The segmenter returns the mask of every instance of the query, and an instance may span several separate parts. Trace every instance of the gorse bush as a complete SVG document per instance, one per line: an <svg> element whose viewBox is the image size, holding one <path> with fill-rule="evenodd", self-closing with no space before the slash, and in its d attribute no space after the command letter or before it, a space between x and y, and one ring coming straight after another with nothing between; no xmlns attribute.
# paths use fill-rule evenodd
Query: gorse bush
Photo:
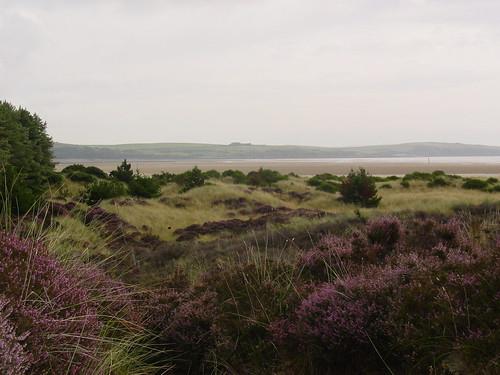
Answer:
<svg viewBox="0 0 500 375"><path fill-rule="evenodd" d="M381 199L377 194L377 189L373 178L367 173L365 169L361 168L357 171L350 170L352 171L341 181L340 191L343 201L347 203L352 203L359 204L365 207L377 207Z"/></svg>
<svg viewBox="0 0 500 375"><path fill-rule="evenodd" d="M101 169L97 167L93 166L87 166L85 170L86 173L102 179L107 179L108 177L108 175Z"/></svg>
<svg viewBox="0 0 500 375"><path fill-rule="evenodd" d="M448 186L449 184L448 180L447 182L443 177L438 177L434 176L428 183L427 186L432 188L433 187L441 187Z"/></svg>
<svg viewBox="0 0 500 375"><path fill-rule="evenodd" d="M60 172L66 175L69 175L74 172L78 172L88 174L98 178L104 179L108 178L108 175L101 169L97 167L93 166L89 166L87 167L81 164L74 164L67 166Z"/></svg>
<svg viewBox="0 0 500 375"><path fill-rule="evenodd" d="M181 192L186 192L194 188L202 186L205 184L205 176L199 168L195 166L192 170L185 172L181 175L179 175L178 183L181 185Z"/></svg>
<svg viewBox="0 0 500 375"><path fill-rule="evenodd" d="M110 176L120 181L128 183L129 182L133 180L134 174L130 163L127 163L127 162L126 158L116 169L110 172Z"/></svg>
<svg viewBox="0 0 500 375"><path fill-rule="evenodd" d="M337 176L327 173L323 174L320 174L308 179L307 184L314 187L318 190L330 193L335 193L339 191L341 178Z"/></svg>
<svg viewBox="0 0 500 375"><path fill-rule="evenodd" d="M172 173L166 172L162 172L159 174L153 174L152 178L156 180L160 185L165 185L169 183L175 182L176 175Z"/></svg>
<svg viewBox="0 0 500 375"><path fill-rule="evenodd" d="M61 173L66 174L68 174L74 172L86 172L86 168L84 165L80 164L71 164L73 165L69 165L62 169Z"/></svg>
<svg viewBox="0 0 500 375"><path fill-rule="evenodd" d="M329 181L334 181L341 182L342 179L338 176L327 173L322 174L316 175L311 178L307 180L308 185L316 187L320 186L323 183Z"/></svg>
<svg viewBox="0 0 500 375"><path fill-rule="evenodd" d="M234 184L245 184L247 179L246 175L242 172L238 170L227 170L222 173L222 177L228 177L232 178Z"/></svg>
<svg viewBox="0 0 500 375"><path fill-rule="evenodd" d="M76 182L91 183L95 181L96 179L95 177L85 172L77 171L73 171L69 173L68 172L67 176L70 180Z"/></svg>
<svg viewBox="0 0 500 375"><path fill-rule="evenodd" d="M128 182L128 190L131 195L144 198L152 198L156 197L160 195L160 185L156 179L138 175L135 175L132 180Z"/></svg>
<svg viewBox="0 0 500 375"><path fill-rule="evenodd" d="M127 194L127 190L123 183L116 181L101 181L103 180L92 183L91 186L90 184L84 194L84 199L87 204L93 205L101 201L101 200L113 198L125 195Z"/></svg>
<svg viewBox="0 0 500 375"><path fill-rule="evenodd" d="M486 190L488 187L488 182L483 180L477 179L468 179L463 183L462 187L465 189L474 190Z"/></svg>
<svg viewBox="0 0 500 375"><path fill-rule="evenodd" d="M250 185L259 186L269 186L279 181L288 179L288 176L278 173L280 172L261 168L257 171L252 171L247 174L246 179L246 183Z"/></svg>
<svg viewBox="0 0 500 375"><path fill-rule="evenodd" d="M205 172L203 172L205 179L211 179L209 178L216 179L220 179L221 177L221 173L216 170L212 169Z"/></svg>

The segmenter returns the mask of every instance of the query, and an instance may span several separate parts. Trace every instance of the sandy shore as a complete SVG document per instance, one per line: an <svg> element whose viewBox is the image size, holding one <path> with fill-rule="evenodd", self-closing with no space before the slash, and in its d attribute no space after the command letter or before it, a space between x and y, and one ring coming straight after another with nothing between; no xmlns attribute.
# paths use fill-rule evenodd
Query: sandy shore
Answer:
<svg viewBox="0 0 500 375"><path fill-rule="evenodd" d="M409 172L418 171L430 172L436 170L442 170L451 174L476 175L500 175L500 163L460 162L418 162L384 161L375 159L372 161L364 159L359 161L353 160L294 160L274 160L196 160L174 161L130 161L134 169L139 169L141 173L148 175L165 171L177 173L190 169L196 165L203 170L215 169L219 171L230 169L236 169L246 172L262 167L277 170L283 173L293 172L302 175L312 175L322 173L345 174L349 172L351 168L364 167L371 173L375 175L402 175ZM60 160L57 165L58 170L76 162L86 165L94 165L108 172L118 165L120 161L78 161Z"/></svg>

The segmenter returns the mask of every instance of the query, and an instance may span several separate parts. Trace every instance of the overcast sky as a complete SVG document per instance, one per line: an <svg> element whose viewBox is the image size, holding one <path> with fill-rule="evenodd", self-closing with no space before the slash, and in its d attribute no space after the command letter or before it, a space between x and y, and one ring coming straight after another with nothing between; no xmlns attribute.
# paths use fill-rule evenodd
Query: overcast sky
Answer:
<svg viewBox="0 0 500 375"><path fill-rule="evenodd" d="M48 124L48 131L56 141L83 144L102 144L144 142L185 142L228 143L234 141L271 144L292 144L341 146L419 141L442 141L500 145L500 0L490 0L119 0L0 0L0 98L38 113Z"/></svg>

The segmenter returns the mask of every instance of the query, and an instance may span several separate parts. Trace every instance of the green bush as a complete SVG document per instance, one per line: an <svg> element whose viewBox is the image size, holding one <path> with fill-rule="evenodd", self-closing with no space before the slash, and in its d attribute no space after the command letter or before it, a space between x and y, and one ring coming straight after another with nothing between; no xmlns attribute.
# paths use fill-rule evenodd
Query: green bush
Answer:
<svg viewBox="0 0 500 375"><path fill-rule="evenodd" d="M436 177L434 176L431 181L428 182L427 186L431 188L434 187L442 187L447 186L450 184L442 177Z"/></svg>
<svg viewBox="0 0 500 375"><path fill-rule="evenodd" d="M202 186L205 184L205 177L201 170L197 167L196 166L190 171L185 172L183 178L181 192L185 192L194 188Z"/></svg>
<svg viewBox="0 0 500 375"><path fill-rule="evenodd" d="M404 188L410 188L410 184L408 180L404 180L404 178L400 183L400 185Z"/></svg>
<svg viewBox="0 0 500 375"><path fill-rule="evenodd" d="M316 189L321 191L330 193L334 193L338 192L340 188L340 185L341 184L330 181L322 181L320 185L316 187Z"/></svg>
<svg viewBox="0 0 500 375"><path fill-rule="evenodd" d="M137 175L128 183L129 193L134 196L145 198L152 198L156 197L160 195L160 185L157 180L152 178L138 175Z"/></svg>
<svg viewBox="0 0 500 375"><path fill-rule="evenodd" d="M61 172L62 173L66 175L69 175L75 172L84 173L100 178L104 179L108 178L108 176L104 171L97 167L93 166L89 166L87 167L81 164L73 164L64 168Z"/></svg>
<svg viewBox="0 0 500 375"><path fill-rule="evenodd" d="M168 172L162 172L159 174L153 174L152 178L156 180L160 185L165 185L167 184L175 181L176 175L172 173Z"/></svg>
<svg viewBox="0 0 500 375"><path fill-rule="evenodd" d="M367 173L365 169L359 167L358 171L351 170L351 171L344 179L340 187L340 192L342 196L342 200L347 203L354 203L366 207L377 207L381 199L377 194L377 189L373 177Z"/></svg>
<svg viewBox="0 0 500 375"><path fill-rule="evenodd" d="M385 189L392 189L392 185L388 184L384 184L380 186L380 188Z"/></svg>
<svg viewBox="0 0 500 375"><path fill-rule="evenodd" d="M328 181L336 181L340 182L341 178L335 175L333 175L329 173L325 173L323 174L319 174L314 176L307 181L308 185L316 187L319 187L323 182Z"/></svg>
<svg viewBox="0 0 500 375"><path fill-rule="evenodd" d="M93 183L89 185L84 195L84 199L87 204L93 205L104 199L108 199L126 195L127 191L123 183L116 181L105 181L101 180Z"/></svg>
<svg viewBox="0 0 500 375"><path fill-rule="evenodd" d="M203 177L204 175L205 179L211 179L209 178L216 179L220 179L221 175L217 170L212 169L205 172L203 172Z"/></svg>
<svg viewBox="0 0 500 375"><path fill-rule="evenodd" d="M134 177L134 173L129 162L128 164L126 159L124 159L122 163L114 170L110 172L110 176L118 180L123 182L127 182L127 183L132 181Z"/></svg>
<svg viewBox="0 0 500 375"><path fill-rule="evenodd" d="M278 171L267 169L260 168L258 171L252 171L247 174L247 182L249 185L260 186L269 186L279 181L288 179L288 176L280 174Z"/></svg>
<svg viewBox="0 0 500 375"><path fill-rule="evenodd" d="M93 166L89 166L85 168L85 172L98 178L105 179L109 178L108 177L107 173L105 172L101 169L97 167Z"/></svg>
<svg viewBox="0 0 500 375"><path fill-rule="evenodd" d="M229 169L231 170L227 170L222 173L222 177L231 177L233 181L233 183L238 184L246 184L247 178L246 180L246 175L242 172L238 170L233 170Z"/></svg>
<svg viewBox="0 0 500 375"><path fill-rule="evenodd" d="M95 181L96 179L95 177L85 172L74 171L74 172L69 173L67 176L70 180L76 182L91 183Z"/></svg>
<svg viewBox="0 0 500 375"><path fill-rule="evenodd" d="M490 184L495 184L499 182L500 181L496 178L492 177L489 178L485 181Z"/></svg>
<svg viewBox="0 0 500 375"><path fill-rule="evenodd" d="M488 184L486 181L478 179L467 179L462 186L462 188L466 189L475 190L485 190L488 188Z"/></svg>
<svg viewBox="0 0 500 375"><path fill-rule="evenodd" d="M49 184L54 186L60 185L64 180L63 175L59 173L55 172L49 173L47 179Z"/></svg>
<svg viewBox="0 0 500 375"><path fill-rule="evenodd" d="M412 173L406 174L403 178L403 180L407 181L416 180L428 181L432 180L433 176L431 173L423 172L419 172L417 171Z"/></svg>
<svg viewBox="0 0 500 375"><path fill-rule="evenodd" d="M487 190L490 192L500 192L500 185L495 185L491 187Z"/></svg>
<svg viewBox="0 0 500 375"><path fill-rule="evenodd" d="M65 174L69 174L73 172L81 172L85 173L87 168L84 165L80 164L73 164L65 167L61 172L61 173Z"/></svg>

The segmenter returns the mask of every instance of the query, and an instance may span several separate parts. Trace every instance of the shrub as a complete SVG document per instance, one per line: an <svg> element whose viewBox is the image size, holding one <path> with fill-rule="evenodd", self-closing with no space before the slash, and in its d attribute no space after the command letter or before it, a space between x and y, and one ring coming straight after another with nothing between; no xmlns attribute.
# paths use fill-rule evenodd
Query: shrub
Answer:
<svg viewBox="0 0 500 375"><path fill-rule="evenodd" d="M495 185L491 187L488 190L488 191L493 192L500 192L500 185Z"/></svg>
<svg viewBox="0 0 500 375"><path fill-rule="evenodd" d="M406 189L410 187L410 184L408 180L402 180L400 183L400 184L403 188L407 188Z"/></svg>
<svg viewBox="0 0 500 375"><path fill-rule="evenodd" d="M320 285L307 297L300 304L288 319L274 322L270 328L276 343L281 350L288 352L293 362L298 361L305 362L308 368L302 369L301 373L363 373L362 369L366 371L377 367L378 363L370 340L378 341L385 338L383 318L385 314L384 303L376 303L377 296L382 294L383 283L379 280L372 281L370 288L366 286L370 282L362 278L349 278L348 280Z"/></svg>
<svg viewBox="0 0 500 375"><path fill-rule="evenodd" d="M152 198L156 197L160 195L160 184L155 179L138 175L128 182L128 187L129 193L133 196L141 197L146 198Z"/></svg>
<svg viewBox="0 0 500 375"><path fill-rule="evenodd" d="M124 159L122 163L114 170L110 172L110 176L120 181L128 183L129 182L133 180L134 174L134 173L129 162L128 164L126 159Z"/></svg>
<svg viewBox="0 0 500 375"><path fill-rule="evenodd" d="M246 184L246 175L242 172L238 170L227 170L222 173L222 177L231 177L233 181L233 183L238 184Z"/></svg>
<svg viewBox="0 0 500 375"><path fill-rule="evenodd" d="M281 180L285 180L289 177L281 174L277 171L261 168L257 171L252 171L247 174L246 180L249 185L260 186L269 186Z"/></svg>
<svg viewBox="0 0 500 375"><path fill-rule="evenodd" d="M65 174L69 174L73 172L81 172L85 173L86 172L86 168L84 165L80 164L71 164L73 165L69 165L62 169L61 173Z"/></svg>
<svg viewBox="0 0 500 375"><path fill-rule="evenodd" d="M53 172L48 175L47 180L50 185L54 185L57 186L63 183L64 179L62 174L55 172Z"/></svg>
<svg viewBox="0 0 500 375"><path fill-rule="evenodd" d="M320 281L324 282L328 281L332 281L349 273L350 269L349 259L352 255L353 251L352 245L350 241L341 237L330 235L326 235L321 238L317 245L311 249L300 254L297 260L297 265L301 272L301 276L308 280Z"/></svg>
<svg viewBox="0 0 500 375"><path fill-rule="evenodd" d="M104 199L108 199L125 195L127 192L125 186L121 182L115 181L104 181L100 180L102 181L95 182L88 186L87 190L84 194L84 199L87 204L93 205Z"/></svg>
<svg viewBox="0 0 500 375"><path fill-rule="evenodd" d="M152 178L156 180L160 185L165 185L172 182L175 182L176 175L172 173L166 172L162 172L159 174L153 174Z"/></svg>
<svg viewBox="0 0 500 375"><path fill-rule="evenodd" d="M377 207L381 199L377 194L377 189L373 178L367 173L365 169L361 168L357 171L352 171L344 178L340 187L340 192L342 196L342 200L347 203L352 203L359 204L365 207Z"/></svg>
<svg viewBox="0 0 500 375"><path fill-rule="evenodd" d="M424 172L419 172L417 171L412 173L406 174L403 178L403 180L409 181L412 180L417 180L428 181L432 180L433 176L433 174Z"/></svg>
<svg viewBox="0 0 500 375"><path fill-rule="evenodd" d="M499 182L498 178L492 177L490 177L485 181L490 184L495 184Z"/></svg>
<svg viewBox="0 0 500 375"><path fill-rule="evenodd" d="M478 179L465 179L467 180L463 183L462 188L466 189L477 190L485 190L488 188L488 184L486 181Z"/></svg>
<svg viewBox="0 0 500 375"><path fill-rule="evenodd" d="M101 169L97 167L93 166L89 166L85 168L85 172L98 178L105 179L109 178L108 177L108 175Z"/></svg>
<svg viewBox="0 0 500 375"><path fill-rule="evenodd" d="M175 374L204 373L205 367L210 367L208 355L216 348L217 331L214 323L217 316L216 296L208 291L197 293L191 289L177 290L168 288L154 292L145 303L145 308L147 317L146 328L155 334L154 345L160 352L150 360L156 365L174 365L173 369Z"/></svg>
<svg viewBox="0 0 500 375"><path fill-rule="evenodd" d="M16 333L16 328L10 320L13 310L9 303L10 301L0 295L0 373L7 375L21 375L27 373L32 359L30 355L25 350L23 341L24 341L26 337L20 336Z"/></svg>
<svg viewBox="0 0 500 375"><path fill-rule="evenodd" d="M322 181L320 185L316 187L316 189L321 191L330 193L334 193L338 192L340 188L340 184L329 181Z"/></svg>
<svg viewBox="0 0 500 375"><path fill-rule="evenodd" d="M380 188L385 189L392 189L392 185L390 184L384 184L380 186Z"/></svg>
<svg viewBox="0 0 500 375"><path fill-rule="evenodd" d="M402 230L401 223L399 219L395 217L379 217L381 218L374 219L368 222L367 227L367 238L371 244L381 245L384 249L389 250L394 249L398 242L401 238L402 234Z"/></svg>
<svg viewBox="0 0 500 375"><path fill-rule="evenodd" d="M202 186L205 184L205 177L201 170L197 167L196 166L190 171L185 172L183 177L182 184L181 192L186 192L194 188Z"/></svg>
<svg viewBox="0 0 500 375"><path fill-rule="evenodd" d="M76 171L72 171L74 172L71 172L67 175L70 180L76 182L91 183L95 181L96 179L95 177L85 172Z"/></svg>
<svg viewBox="0 0 500 375"><path fill-rule="evenodd" d="M212 169L205 172L203 172L205 179L211 179L209 178L216 179L220 179L221 175L217 170Z"/></svg>
<svg viewBox="0 0 500 375"><path fill-rule="evenodd" d="M68 271L58 262L49 256L47 250L42 244L28 240L23 240L12 235L0 232L0 257L2 261L0 268L0 288L11 312L5 313L5 301L3 316L15 330L18 340L21 339L23 347L29 361L29 373L65 373L87 368L97 344L97 340L101 326L97 318L97 306L95 300L89 295L92 286L83 284L95 280L95 275L90 278L81 268L76 272ZM15 339L11 337L10 349L20 353L21 348L15 345ZM18 365L27 366L26 360L18 359Z"/></svg>
<svg viewBox="0 0 500 375"><path fill-rule="evenodd" d="M307 181L308 185L316 187L319 187L322 183L326 182L335 181L340 182L341 178L337 176L333 175L329 173L325 173L323 174L315 175Z"/></svg>
<svg viewBox="0 0 500 375"><path fill-rule="evenodd" d="M447 186L450 184L442 177L433 177L431 181L428 182L427 186L431 188L434 187L442 187Z"/></svg>

